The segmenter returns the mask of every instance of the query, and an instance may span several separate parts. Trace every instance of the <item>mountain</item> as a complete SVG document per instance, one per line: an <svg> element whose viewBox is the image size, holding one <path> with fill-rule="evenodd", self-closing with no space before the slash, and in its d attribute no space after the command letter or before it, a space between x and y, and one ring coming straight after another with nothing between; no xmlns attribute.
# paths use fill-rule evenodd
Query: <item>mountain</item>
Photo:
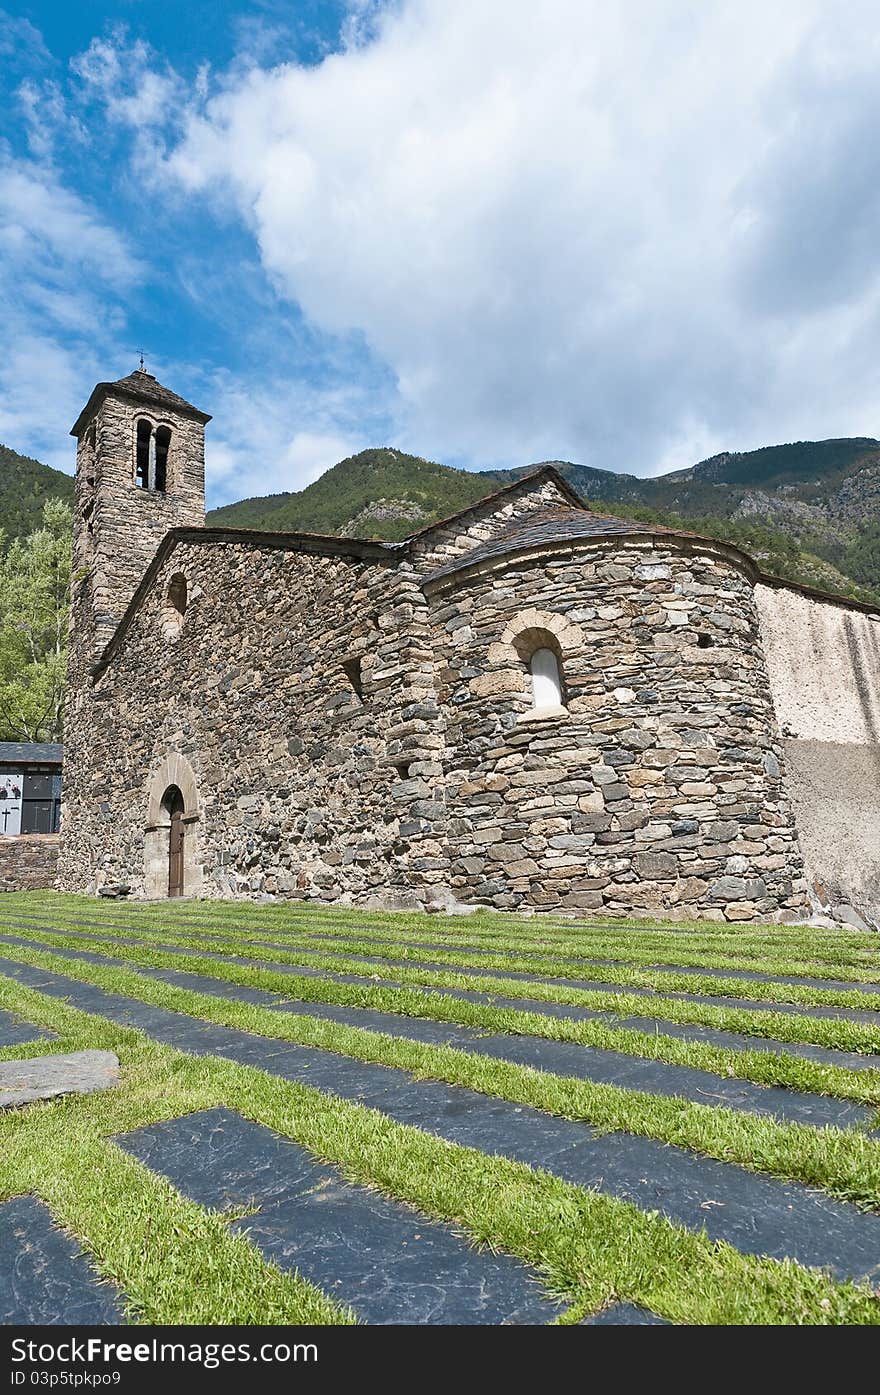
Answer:
<svg viewBox="0 0 880 1395"><path fill-rule="evenodd" d="M739 453L723 452L689 467L648 479L560 460L549 461L592 506L621 515L660 522L732 541L759 559L765 569L792 580L863 599L880 601L880 442L871 438L845 438L818 442L798 442ZM456 512L533 468L479 472L460 471L389 447L367 450L339 462L304 490L248 499L209 512L208 523L280 531L303 531L399 540L431 522ZM0 526L7 539L26 535L40 525L44 500L51 496L73 501L73 478L0 445Z"/></svg>
<svg viewBox="0 0 880 1395"><path fill-rule="evenodd" d="M31 458L19 454L7 446L0 445L0 528L7 539L25 536L40 526L44 502L49 498L60 497L69 503L73 502L73 478Z"/></svg>
<svg viewBox="0 0 880 1395"><path fill-rule="evenodd" d="M869 438L845 438L819 442L797 442L738 453L723 452L692 466L649 479L558 460L550 461L590 505L625 516L679 527L732 541L756 557L768 571L815 587L871 601L880 601L880 441ZM299 530L399 540L424 525L455 512L536 467L473 473L450 468L388 447L364 451L336 464L304 491L250 499L211 511L209 523L276 530Z"/></svg>
<svg viewBox="0 0 880 1395"><path fill-rule="evenodd" d="M845 438L818 442L798 442L739 453L723 452L688 468L648 479L618 474L607 486L602 472L570 462L552 462L583 497L624 514L680 526L733 541L757 557L768 569L793 580L873 601L880 592L880 442L872 438ZM489 472L486 477L495 480L498 472Z"/></svg>
<svg viewBox="0 0 880 1395"><path fill-rule="evenodd" d="M387 447L365 450L338 463L302 491L253 498L212 510L206 518L211 525L259 528L275 531L299 531L400 540L431 521L458 512L499 485L480 474L454 469Z"/></svg>

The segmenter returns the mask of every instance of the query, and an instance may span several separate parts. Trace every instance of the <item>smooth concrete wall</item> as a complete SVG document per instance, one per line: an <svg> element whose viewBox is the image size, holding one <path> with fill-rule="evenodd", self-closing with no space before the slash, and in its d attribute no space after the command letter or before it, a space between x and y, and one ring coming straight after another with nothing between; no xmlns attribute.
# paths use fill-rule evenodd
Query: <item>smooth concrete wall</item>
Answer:
<svg viewBox="0 0 880 1395"><path fill-rule="evenodd" d="M880 617L787 590L758 585L756 597L773 699L783 740L790 793L808 878L819 908L833 908L846 919L851 905L868 920L880 921Z"/></svg>

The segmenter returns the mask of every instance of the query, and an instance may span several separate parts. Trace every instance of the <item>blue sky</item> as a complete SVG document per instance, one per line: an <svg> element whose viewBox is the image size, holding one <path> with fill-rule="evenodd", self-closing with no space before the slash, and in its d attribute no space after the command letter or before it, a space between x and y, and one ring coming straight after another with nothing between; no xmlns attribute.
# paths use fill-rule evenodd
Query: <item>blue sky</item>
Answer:
<svg viewBox="0 0 880 1395"><path fill-rule="evenodd" d="M142 347L152 372L212 414L207 454L210 502L302 486L348 452L383 443L474 469L560 457L645 475L686 465L715 451L831 435L880 435L879 90L880 20L862 0L630 0L616 7L590 0L270 0L258 3L81 0L80 4L8 4L0 13L0 292L7 342L0 364L0 440L61 468L73 467L69 427L95 381L130 372Z"/></svg>

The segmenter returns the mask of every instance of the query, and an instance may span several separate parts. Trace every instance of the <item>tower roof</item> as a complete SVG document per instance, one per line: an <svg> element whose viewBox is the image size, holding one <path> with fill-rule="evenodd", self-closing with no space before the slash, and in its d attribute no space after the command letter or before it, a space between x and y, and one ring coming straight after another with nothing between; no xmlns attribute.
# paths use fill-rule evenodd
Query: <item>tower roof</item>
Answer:
<svg viewBox="0 0 880 1395"><path fill-rule="evenodd" d="M69 434L78 437L106 397L111 394L122 395L145 403L169 408L178 413L192 417L205 425L211 420L211 416L203 412L163 385L152 375L140 368L115 382L102 382L97 384Z"/></svg>

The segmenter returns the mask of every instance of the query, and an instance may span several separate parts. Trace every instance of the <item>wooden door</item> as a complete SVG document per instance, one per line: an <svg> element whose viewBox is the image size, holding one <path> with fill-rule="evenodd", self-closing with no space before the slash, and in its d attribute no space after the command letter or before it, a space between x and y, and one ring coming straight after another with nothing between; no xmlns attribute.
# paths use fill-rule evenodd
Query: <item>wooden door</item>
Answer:
<svg viewBox="0 0 880 1395"><path fill-rule="evenodd" d="M169 877L168 894L170 898L182 897L184 888L184 840L185 828L182 810L177 810L172 813L171 818L169 841Z"/></svg>

